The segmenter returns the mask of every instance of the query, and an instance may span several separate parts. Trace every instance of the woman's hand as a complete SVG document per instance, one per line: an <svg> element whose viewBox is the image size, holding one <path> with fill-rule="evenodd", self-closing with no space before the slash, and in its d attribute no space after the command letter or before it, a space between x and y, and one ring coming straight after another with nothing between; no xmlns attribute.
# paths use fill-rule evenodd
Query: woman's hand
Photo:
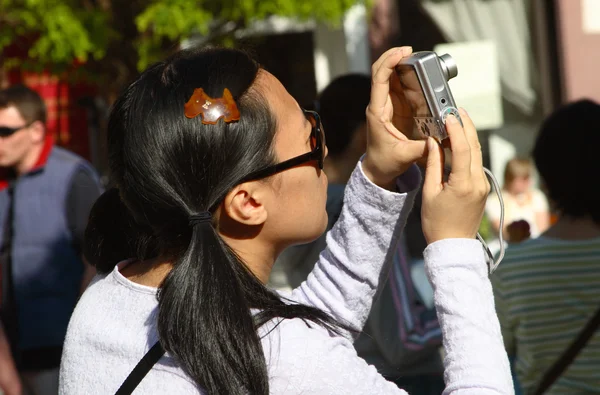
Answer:
<svg viewBox="0 0 600 395"><path fill-rule="evenodd" d="M423 192L422 215L422 227L425 238L429 244L442 239L451 238L475 238L482 219L487 196L490 190L490 186L483 170L481 146L478 139L477 132L468 114L461 108L460 113L464 129L456 117L449 116L446 121L446 127L449 135L452 152L451 164L452 169L447 182L443 181L443 172L444 162L442 149L432 137L428 141L428 157Z"/></svg>
<svg viewBox="0 0 600 395"><path fill-rule="evenodd" d="M409 47L392 48L382 55L372 66L372 85L370 102L366 112L368 129L367 138L367 152L362 164L363 170L370 180L381 187L391 190L395 190L395 179L406 171L415 161L424 157L427 151L425 141L417 141L408 139L406 134L411 132L413 122L411 110L404 97L395 69L398 64L403 58L411 55L413 49Z"/></svg>

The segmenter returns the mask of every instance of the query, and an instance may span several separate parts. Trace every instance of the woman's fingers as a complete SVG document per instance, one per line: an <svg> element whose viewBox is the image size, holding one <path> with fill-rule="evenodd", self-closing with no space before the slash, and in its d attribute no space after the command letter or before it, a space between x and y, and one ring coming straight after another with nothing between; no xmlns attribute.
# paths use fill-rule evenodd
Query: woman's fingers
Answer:
<svg viewBox="0 0 600 395"><path fill-rule="evenodd" d="M392 49L383 54L374 64L372 68L372 81L371 98L369 106L369 109L379 115L379 110L383 108L387 102L390 89L390 76L395 72L395 68L402 58L408 56L412 53L412 47L402 47Z"/></svg>
<svg viewBox="0 0 600 395"><path fill-rule="evenodd" d="M476 129L470 117L464 109L460 109L459 111L463 125L464 132L467 140L471 149L471 168L473 172L480 171L483 165L481 144L478 138L478 134Z"/></svg>
<svg viewBox="0 0 600 395"><path fill-rule="evenodd" d="M452 166L451 179L458 181L469 181L471 177L471 149L464 130L456 116L450 115L446 119L446 128L449 136L452 152L451 164Z"/></svg>
<svg viewBox="0 0 600 395"><path fill-rule="evenodd" d="M443 150L433 138L429 137L427 143L428 154L423 191L424 198L429 197L429 195L433 195L439 193L442 188L443 182L443 169L444 165L443 154Z"/></svg>
<svg viewBox="0 0 600 395"><path fill-rule="evenodd" d="M490 192L490 185L483 169L483 157L481 145L475 125L470 117L464 109L459 110L465 134L471 150L470 157L471 155L471 173L474 185L483 190L486 195Z"/></svg>

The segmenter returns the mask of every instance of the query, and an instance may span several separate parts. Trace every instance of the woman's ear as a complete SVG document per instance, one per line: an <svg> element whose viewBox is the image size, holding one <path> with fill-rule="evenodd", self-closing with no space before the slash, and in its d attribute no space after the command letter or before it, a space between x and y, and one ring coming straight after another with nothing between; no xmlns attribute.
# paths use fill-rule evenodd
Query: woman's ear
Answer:
<svg viewBox="0 0 600 395"><path fill-rule="evenodd" d="M268 215L265 204L265 195L267 191L261 183L256 181L250 181L237 186L228 193L225 198L222 205L222 209L228 217L237 222L245 225L252 226L262 225L266 222Z"/></svg>

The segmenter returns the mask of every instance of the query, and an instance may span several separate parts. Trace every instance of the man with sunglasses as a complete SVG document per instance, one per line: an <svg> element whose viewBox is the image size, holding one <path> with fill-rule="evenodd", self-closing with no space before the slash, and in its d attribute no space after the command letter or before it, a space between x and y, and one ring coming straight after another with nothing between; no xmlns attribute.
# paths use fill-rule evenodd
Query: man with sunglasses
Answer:
<svg viewBox="0 0 600 395"><path fill-rule="evenodd" d="M46 133L46 109L43 101L37 93L21 84L0 90L0 318L4 330L0 332L0 354L6 341L22 379L24 392L34 394L56 394L58 390L58 369L68 322L79 295L94 274L94 269L82 261L80 249L89 211L102 189L98 176L89 163L77 156L54 145L51 136ZM0 364L11 365L5 352ZM4 384L0 373L0 387L8 393L8 385Z"/></svg>

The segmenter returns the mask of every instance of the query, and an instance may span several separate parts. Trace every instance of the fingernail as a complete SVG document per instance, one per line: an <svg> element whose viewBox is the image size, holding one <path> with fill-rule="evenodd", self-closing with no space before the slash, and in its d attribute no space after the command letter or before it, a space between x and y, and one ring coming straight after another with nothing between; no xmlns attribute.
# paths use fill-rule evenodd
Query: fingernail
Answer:
<svg viewBox="0 0 600 395"><path fill-rule="evenodd" d="M458 121L456 117L453 115L451 114L447 116L446 121L451 124L456 124Z"/></svg>
<svg viewBox="0 0 600 395"><path fill-rule="evenodd" d="M411 54L413 49L412 46L407 47L403 48L403 54L405 55L407 55Z"/></svg>
<svg viewBox="0 0 600 395"><path fill-rule="evenodd" d="M459 111L460 114L463 115L468 116L468 115L467 111L463 108L460 108Z"/></svg>

